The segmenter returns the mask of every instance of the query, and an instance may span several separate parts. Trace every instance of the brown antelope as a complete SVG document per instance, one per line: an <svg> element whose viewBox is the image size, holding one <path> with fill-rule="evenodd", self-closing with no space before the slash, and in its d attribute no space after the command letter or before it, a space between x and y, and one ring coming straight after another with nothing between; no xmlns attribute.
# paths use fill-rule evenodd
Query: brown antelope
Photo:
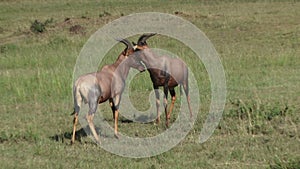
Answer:
<svg viewBox="0 0 300 169"><path fill-rule="evenodd" d="M74 84L73 88L74 102L74 110L73 133L71 143L75 143L75 138L76 126L78 122L78 114L80 110L81 104L83 101L88 104L89 110L86 116L87 121L89 125L91 131L96 140L96 141L100 143L100 139L96 132L93 120L94 115L97 109L98 104L102 103L108 100L111 107L113 113L114 123L114 132L116 137L118 138L118 120L119 106L121 98L122 93L124 89L125 84L125 80L128 75L130 67L133 67L141 72L145 70L145 68L142 63L137 60L136 56L131 55L134 51L132 44L128 40L124 39L116 39L126 45L126 47L122 53L118 57L114 64L109 65L105 65L101 70L96 72L83 75L78 78Z"/></svg>
<svg viewBox="0 0 300 169"><path fill-rule="evenodd" d="M188 106L190 113L191 118L192 116L192 111L190 105L189 89L188 78L188 69L185 63L181 60L177 58L173 58L166 56L158 56L151 51L147 44L146 40L150 37L155 35L157 33L153 33L149 34L143 34L138 40L137 44L133 43L135 47L135 52L134 54L138 56L142 61L145 65L149 73L150 73L150 77L152 81L155 92L156 100L157 113L157 117L156 122L159 123L160 119L159 106L160 108L159 92L158 90L159 86L163 86L164 94L164 104L166 119L166 125L168 128L170 116L176 99L176 94L174 88L179 85L182 85L184 89L187 98ZM169 110L167 113L167 105L168 89L171 95L171 105Z"/></svg>

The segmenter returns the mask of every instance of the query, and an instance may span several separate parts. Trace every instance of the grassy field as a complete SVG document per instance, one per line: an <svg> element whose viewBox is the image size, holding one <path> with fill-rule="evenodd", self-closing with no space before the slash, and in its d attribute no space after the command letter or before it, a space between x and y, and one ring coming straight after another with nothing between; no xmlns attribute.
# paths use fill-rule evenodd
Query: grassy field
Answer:
<svg viewBox="0 0 300 169"><path fill-rule="evenodd" d="M300 3L296 1L258 1L254 0L218 1L152 1L143 2L135 0L130 2L119 0L95 2L76 1L0 0L0 109L0 168L152 168L300 168L300 47ZM73 69L81 49L89 37L97 30L106 24L118 18L134 13L147 11L162 12L176 15L193 23L207 35L219 53L225 70L227 85L227 98L222 120L210 139L202 144L198 144L199 134L209 109L210 99L210 84L207 73L203 65L192 66L193 61L191 58L194 54L180 43L162 36L156 36L149 40L150 46L170 50L185 60L197 76L200 92L201 108L194 128L182 142L169 151L154 157L135 159L121 157L107 152L96 145L87 137L82 137L71 147L70 140L73 117L69 115L73 111L72 86ZM145 109L149 105L147 93L152 89L148 73L138 75L132 88L132 100L139 109ZM119 126L121 132L131 136L143 137L156 135L166 130L163 123L156 127L151 124L127 123L120 121ZM124 46L118 44L107 56L102 64L112 63ZM107 102L100 106L110 124L114 122ZM36 20L44 25L30 29ZM145 92L141 99L137 92ZM180 109L175 106L174 115ZM44 31L38 34L32 30ZM173 114L171 121L177 120Z"/></svg>

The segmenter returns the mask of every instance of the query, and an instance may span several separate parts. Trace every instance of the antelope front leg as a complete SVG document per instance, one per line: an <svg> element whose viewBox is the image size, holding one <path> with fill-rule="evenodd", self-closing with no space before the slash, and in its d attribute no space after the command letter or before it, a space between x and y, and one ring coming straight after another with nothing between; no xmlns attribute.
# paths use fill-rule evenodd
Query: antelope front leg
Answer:
<svg viewBox="0 0 300 169"><path fill-rule="evenodd" d="M176 95L175 97L176 94L174 89L171 89L169 90L172 98L170 99L172 99L171 102L171 103L167 117L169 119L170 119L171 113L173 109L175 101L176 101Z"/></svg>
<svg viewBox="0 0 300 169"><path fill-rule="evenodd" d="M173 109L175 101L176 101L176 97L174 96L173 95L171 102L171 104L169 110L167 114L167 118L170 119L171 113Z"/></svg>
<svg viewBox="0 0 300 169"><path fill-rule="evenodd" d="M113 119L115 119L115 111L116 109L114 104L113 99L109 99L109 104L111 108L113 116Z"/></svg>
<svg viewBox="0 0 300 169"><path fill-rule="evenodd" d="M73 132L71 142L71 144L74 144L75 142L76 126L78 122L78 114L76 111L74 116L73 123Z"/></svg>
<svg viewBox="0 0 300 169"><path fill-rule="evenodd" d="M169 127L169 119L167 110L168 100L167 102L168 93L168 89L166 85L164 88L164 104L165 114L166 118L165 116L166 120L166 127Z"/></svg>
<svg viewBox="0 0 300 169"><path fill-rule="evenodd" d="M121 95L117 95L115 98L113 104L114 102L114 109L115 107L114 114L114 134L116 138L119 138L118 131L118 125L119 109L119 104L121 99Z"/></svg>
<svg viewBox="0 0 300 169"><path fill-rule="evenodd" d="M155 90L156 101L157 115L156 124L159 124L160 120L160 114L159 110L160 104L160 97L158 88L153 89Z"/></svg>
<svg viewBox="0 0 300 169"><path fill-rule="evenodd" d="M168 103L167 98L164 98L164 102L165 112L166 123L166 127L169 127L169 118L167 110L167 105Z"/></svg>

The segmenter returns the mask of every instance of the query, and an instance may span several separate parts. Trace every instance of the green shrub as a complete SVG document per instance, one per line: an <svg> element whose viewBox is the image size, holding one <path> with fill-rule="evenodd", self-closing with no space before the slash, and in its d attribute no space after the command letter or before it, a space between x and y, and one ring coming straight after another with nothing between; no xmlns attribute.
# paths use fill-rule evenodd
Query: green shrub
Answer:
<svg viewBox="0 0 300 169"><path fill-rule="evenodd" d="M111 14L109 12L105 11L101 13L100 12L99 17L111 16Z"/></svg>
<svg viewBox="0 0 300 169"><path fill-rule="evenodd" d="M45 22L41 22L37 20L36 20L33 22L31 24L30 30L35 33L42 33L46 31L46 26L52 23L53 23L53 18L49 19L48 18Z"/></svg>

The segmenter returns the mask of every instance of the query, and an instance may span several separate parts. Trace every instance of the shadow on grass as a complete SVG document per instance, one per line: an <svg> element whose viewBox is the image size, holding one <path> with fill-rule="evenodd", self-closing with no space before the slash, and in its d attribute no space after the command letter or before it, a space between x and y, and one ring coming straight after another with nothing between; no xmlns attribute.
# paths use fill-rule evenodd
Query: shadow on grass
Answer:
<svg viewBox="0 0 300 169"><path fill-rule="evenodd" d="M54 136L48 137L52 140L57 142L66 143L68 139L69 143L70 142L72 137L72 133L73 134L71 130L69 131L71 132L60 133L62 134L55 134ZM81 142L82 142L82 138L86 137L88 136L87 132L85 132L90 130L89 127L88 126L84 128L80 128L82 129L76 131L75 136L75 140ZM86 131L85 130L85 128L88 128Z"/></svg>
<svg viewBox="0 0 300 169"><path fill-rule="evenodd" d="M49 139L50 139L57 142L65 143L69 143L71 142L72 134L73 134L71 129L69 132L62 133L60 134L56 134L52 136L49 137ZM75 132L75 141L80 141L78 142L83 143L82 141L83 139L84 138L92 135L91 131L89 127L90 126L85 126ZM103 131L101 128L96 126L95 129L96 127L97 134L100 134L100 137L106 137L104 138L111 137L108 135L100 132ZM127 119L123 118L119 120L121 121L119 122L124 123L131 123L134 121ZM109 120L107 121L111 121L113 120Z"/></svg>

